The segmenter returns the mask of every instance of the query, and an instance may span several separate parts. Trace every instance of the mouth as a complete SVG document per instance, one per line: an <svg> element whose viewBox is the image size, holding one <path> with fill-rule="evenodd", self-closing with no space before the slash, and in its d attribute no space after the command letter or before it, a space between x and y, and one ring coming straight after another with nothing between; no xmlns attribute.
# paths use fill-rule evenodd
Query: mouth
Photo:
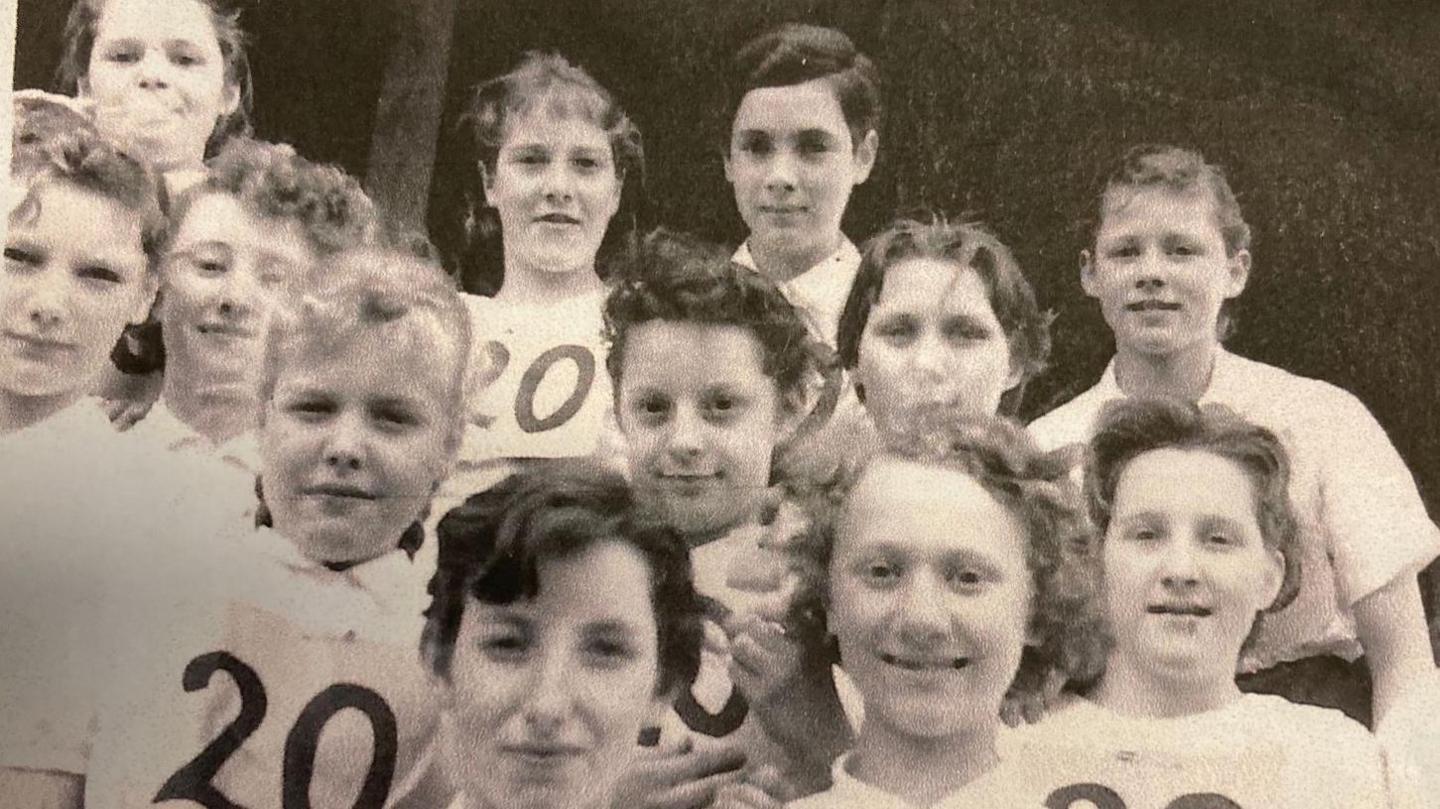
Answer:
<svg viewBox="0 0 1440 809"><path fill-rule="evenodd" d="M1157 615L1169 615L1191 617L1208 617L1213 614L1213 610L1198 604L1176 603L1163 603L1147 605L1147 613Z"/></svg>
<svg viewBox="0 0 1440 809"><path fill-rule="evenodd" d="M325 483L306 487L301 490L303 496L322 498L371 501L377 499L375 495L360 487L348 484L334 483Z"/></svg>
<svg viewBox="0 0 1440 809"><path fill-rule="evenodd" d="M1182 307L1180 303L1174 302L1155 300L1154 299L1128 303L1125 307L1127 311L1144 313L1145 312L1167 312L1180 311Z"/></svg>
<svg viewBox="0 0 1440 809"><path fill-rule="evenodd" d="M548 224L559 225L567 225L576 226L582 224L578 218L564 214L558 213L549 213L536 217L534 221Z"/></svg>
<svg viewBox="0 0 1440 809"><path fill-rule="evenodd" d="M934 656L903 656L881 652L878 657L886 664L903 670L917 672L956 670L964 669L969 664L970 660L964 657Z"/></svg>
<svg viewBox="0 0 1440 809"><path fill-rule="evenodd" d="M69 351L77 348L74 344L64 341L6 330L3 333L6 338L15 342L28 349L47 353Z"/></svg>
<svg viewBox="0 0 1440 809"><path fill-rule="evenodd" d="M783 205L763 205L758 209L764 214L779 216L789 216L801 214L808 210L805 206Z"/></svg>
<svg viewBox="0 0 1440 809"><path fill-rule="evenodd" d="M257 335L251 330L228 324L207 322L196 325L195 330L199 333L206 336L234 339L252 339Z"/></svg>
<svg viewBox="0 0 1440 809"><path fill-rule="evenodd" d="M504 746L502 751L519 759L533 766L549 767L558 766L572 760L583 752L580 748L570 745L538 743L524 743Z"/></svg>

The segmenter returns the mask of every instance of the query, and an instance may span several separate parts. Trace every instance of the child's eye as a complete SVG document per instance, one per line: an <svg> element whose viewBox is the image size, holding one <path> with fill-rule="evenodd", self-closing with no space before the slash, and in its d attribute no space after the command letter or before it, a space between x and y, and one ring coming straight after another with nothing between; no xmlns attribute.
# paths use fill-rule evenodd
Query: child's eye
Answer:
<svg viewBox="0 0 1440 809"><path fill-rule="evenodd" d="M724 418L734 415L740 408L740 399L729 394L717 394L709 399L707 406L708 415L714 418Z"/></svg>
<svg viewBox="0 0 1440 809"><path fill-rule="evenodd" d="M573 159L572 162L575 166L584 172L588 173L595 172L604 167L604 161L598 157L590 156L581 156Z"/></svg>
<svg viewBox="0 0 1440 809"><path fill-rule="evenodd" d="M952 341L959 342L967 342L972 341L981 342L989 339L991 335L988 329L975 323L967 322L954 322L947 325L945 329L946 337Z"/></svg>
<svg viewBox="0 0 1440 809"><path fill-rule="evenodd" d="M651 417L656 417L666 414L670 409L670 404L669 400L659 396L648 396L639 400L636 404L636 408L641 414Z"/></svg>
<svg viewBox="0 0 1440 809"><path fill-rule="evenodd" d="M772 141L767 135L753 134L742 138L739 147L740 151L758 157L770 156L774 149Z"/></svg>
<svg viewBox="0 0 1440 809"><path fill-rule="evenodd" d="M110 268L100 265L90 265L78 268L76 272L77 276L84 279L97 281L112 284L120 284L123 280L121 274Z"/></svg>
<svg viewBox="0 0 1440 809"><path fill-rule="evenodd" d="M538 150L528 150L516 154L513 158L514 162L527 166L537 166L546 164L550 161L547 154Z"/></svg>
<svg viewBox="0 0 1440 809"><path fill-rule="evenodd" d="M412 425L418 422L417 417L409 410L401 407L387 406L378 406L372 410L372 414L375 419L385 424L395 426L405 426Z"/></svg>
<svg viewBox="0 0 1440 809"><path fill-rule="evenodd" d="M599 637L587 640L584 646L584 650L589 657L597 659L604 664L615 664L630 659L635 653L629 643L621 639L613 638Z"/></svg>
<svg viewBox="0 0 1440 809"><path fill-rule="evenodd" d="M813 156L823 154L831 150L830 140L822 135L806 133L801 135L797 143L797 149L802 155Z"/></svg>
<svg viewBox="0 0 1440 809"><path fill-rule="evenodd" d="M952 588L961 591L973 591L979 589L984 584L986 577L982 571L972 568L958 567L946 571L945 578Z"/></svg>
<svg viewBox="0 0 1440 809"><path fill-rule="evenodd" d="M878 335L890 342L897 345L903 345L914 339L918 331L918 325L910 318L890 318L877 325L875 330Z"/></svg>
<svg viewBox="0 0 1440 809"><path fill-rule="evenodd" d="M1106 253L1107 257L1120 259L1137 257L1140 253L1138 246L1134 244L1123 244L1110 248Z"/></svg>
<svg viewBox="0 0 1440 809"><path fill-rule="evenodd" d="M197 257L194 261L194 265L202 274L211 275L216 275L226 273L229 268L227 264L217 259L205 257Z"/></svg>
<svg viewBox="0 0 1440 809"><path fill-rule="evenodd" d="M300 399L292 402L286 407L287 411L299 417L303 420L315 420L332 413L336 410L334 403L323 399Z"/></svg>
<svg viewBox="0 0 1440 809"><path fill-rule="evenodd" d="M1231 535L1223 533L1211 533L1206 539L1207 544L1226 547L1237 544L1235 539Z"/></svg>
<svg viewBox="0 0 1440 809"><path fill-rule="evenodd" d="M110 51L106 55L107 60L112 62L124 64L138 61L140 57L140 53L137 49L124 48Z"/></svg>
<svg viewBox="0 0 1440 809"><path fill-rule="evenodd" d="M13 264L24 265L32 267L37 266L43 263L42 257L38 253L20 248L12 247L7 247L4 252L7 265Z"/></svg>
<svg viewBox="0 0 1440 809"><path fill-rule="evenodd" d="M898 580L901 571L898 565L885 560L873 560L860 565L858 572L861 577L873 586L889 586Z"/></svg>
<svg viewBox="0 0 1440 809"><path fill-rule="evenodd" d="M517 632L505 632L490 635L481 639L480 648L484 654L492 659L513 661L523 658L528 650L530 644L525 636Z"/></svg>
<svg viewBox="0 0 1440 809"><path fill-rule="evenodd" d="M170 58L173 63L183 67L190 67L202 64L204 60L197 54L186 50L179 50L172 53Z"/></svg>
<svg viewBox="0 0 1440 809"><path fill-rule="evenodd" d="M1135 540L1143 542L1151 542L1160 539L1160 533L1154 529L1150 528L1141 528L1134 531L1132 535Z"/></svg>
<svg viewBox="0 0 1440 809"><path fill-rule="evenodd" d="M1193 246L1185 244L1179 244L1172 247L1170 252L1174 255L1185 257L1199 255L1199 251Z"/></svg>

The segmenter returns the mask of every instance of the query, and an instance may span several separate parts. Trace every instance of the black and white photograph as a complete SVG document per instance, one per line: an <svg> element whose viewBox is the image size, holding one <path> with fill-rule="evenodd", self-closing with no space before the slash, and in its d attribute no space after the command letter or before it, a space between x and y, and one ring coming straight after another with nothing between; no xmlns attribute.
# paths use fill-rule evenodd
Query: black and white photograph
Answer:
<svg viewBox="0 0 1440 809"><path fill-rule="evenodd" d="M1440 4L1419 0L1094 0L0 0L4 261L0 276L0 809L1440 809Z"/></svg>

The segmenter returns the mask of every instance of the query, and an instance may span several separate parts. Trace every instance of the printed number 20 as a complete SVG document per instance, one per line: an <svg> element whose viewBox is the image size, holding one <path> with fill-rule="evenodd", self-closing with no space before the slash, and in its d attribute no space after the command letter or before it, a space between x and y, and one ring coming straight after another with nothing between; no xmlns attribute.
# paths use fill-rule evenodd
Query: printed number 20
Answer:
<svg viewBox="0 0 1440 809"><path fill-rule="evenodd" d="M307 703L286 739L282 775L283 809L307 809L319 736L325 724L340 711L350 707L359 711L370 721L376 748L354 809L380 809L386 799L396 768L398 731L395 714L379 694L368 688L341 682L325 688ZM269 705L264 687L254 669L228 652L219 651L198 656L188 663L181 682L187 693L205 689L216 672L225 671L236 683L242 700L239 715L191 761L179 769L164 783L152 801L191 800L209 809L245 809L232 801L211 783L218 770L260 726Z"/></svg>
<svg viewBox="0 0 1440 809"><path fill-rule="evenodd" d="M1094 783L1082 783L1065 786L1055 790L1046 798L1045 809L1070 809L1081 806L1093 806L1099 809L1127 809L1125 802L1115 791L1106 786ZM1214 793L1193 793L1180 796L1169 802L1164 809L1244 809L1239 804L1224 796Z"/></svg>
<svg viewBox="0 0 1440 809"><path fill-rule="evenodd" d="M596 374L596 359L592 352L580 345L562 344L553 347L540 354L530 365L522 375L515 404L515 413L517 424L523 432L532 434L552 430L566 423L580 411L594 382ZM578 375L575 388L567 399L551 414L542 418L535 414L535 396L540 384L553 366L567 358L577 365Z"/></svg>

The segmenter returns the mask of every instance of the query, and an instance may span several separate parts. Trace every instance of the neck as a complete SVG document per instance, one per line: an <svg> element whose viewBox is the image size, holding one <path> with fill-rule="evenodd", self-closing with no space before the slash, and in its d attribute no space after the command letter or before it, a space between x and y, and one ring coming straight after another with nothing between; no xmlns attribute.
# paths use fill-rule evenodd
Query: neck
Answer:
<svg viewBox="0 0 1440 809"><path fill-rule="evenodd" d="M777 282L786 282L806 272L838 250L844 237L838 229L830 237L807 243L798 243L783 239L766 240L751 238L748 243L756 268L764 275Z"/></svg>
<svg viewBox="0 0 1440 809"><path fill-rule="evenodd" d="M895 730L883 722L867 718L848 763L850 774L865 783L920 807L932 806L990 771L999 761L995 745L998 720L976 730L935 738L922 738Z"/></svg>
<svg viewBox="0 0 1440 809"><path fill-rule="evenodd" d="M167 407L181 422L217 445L248 431L256 425L258 404L255 398L237 395L233 387L207 388L182 385L177 381L189 375L174 372L173 366L171 371L165 374L161 396Z"/></svg>
<svg viewBox="0 0 1440 809"><path fill-rule="evenodd" d="M1207 712L1227 706L1240 698L1241 693L1232 676L1201 671L1192 666L1178 666L1172 670L1157 671L1152 667L1139 667L1125 655L1111 654L1105 674L1090 695L1095 703L1118 714L1126 716L1164 718L1182 717Z"/></svg>
<svg viewBox="0 0 1440 809"><path fill-rule="evenodd" d="M1116 381L1123 392L1130 397L1165 396L1196 402L1209 387L1216 358L1221 350L1217 341L1202 341L1169 354L1150 354L1130 349L1122 349L1117 352L1115 363Z"/></svg>
<svg viewBox="0 0 1440 809"><path fill-rule="evenodd" d="M494 299L514 305L555 304L601 291L605 287L595 270L594 263L565 272L554 272L538 268L518 266L518 262L506 256L504 267L504 280Z"/></svg>
<svg viewBox="0 0 1440 809"><path fill-rule="evenodd" d="M0 391L0 434L14 432L36 424L56 414L80 399L80 393L69 393L46 396L25 396L6 391Z"/></svg>

